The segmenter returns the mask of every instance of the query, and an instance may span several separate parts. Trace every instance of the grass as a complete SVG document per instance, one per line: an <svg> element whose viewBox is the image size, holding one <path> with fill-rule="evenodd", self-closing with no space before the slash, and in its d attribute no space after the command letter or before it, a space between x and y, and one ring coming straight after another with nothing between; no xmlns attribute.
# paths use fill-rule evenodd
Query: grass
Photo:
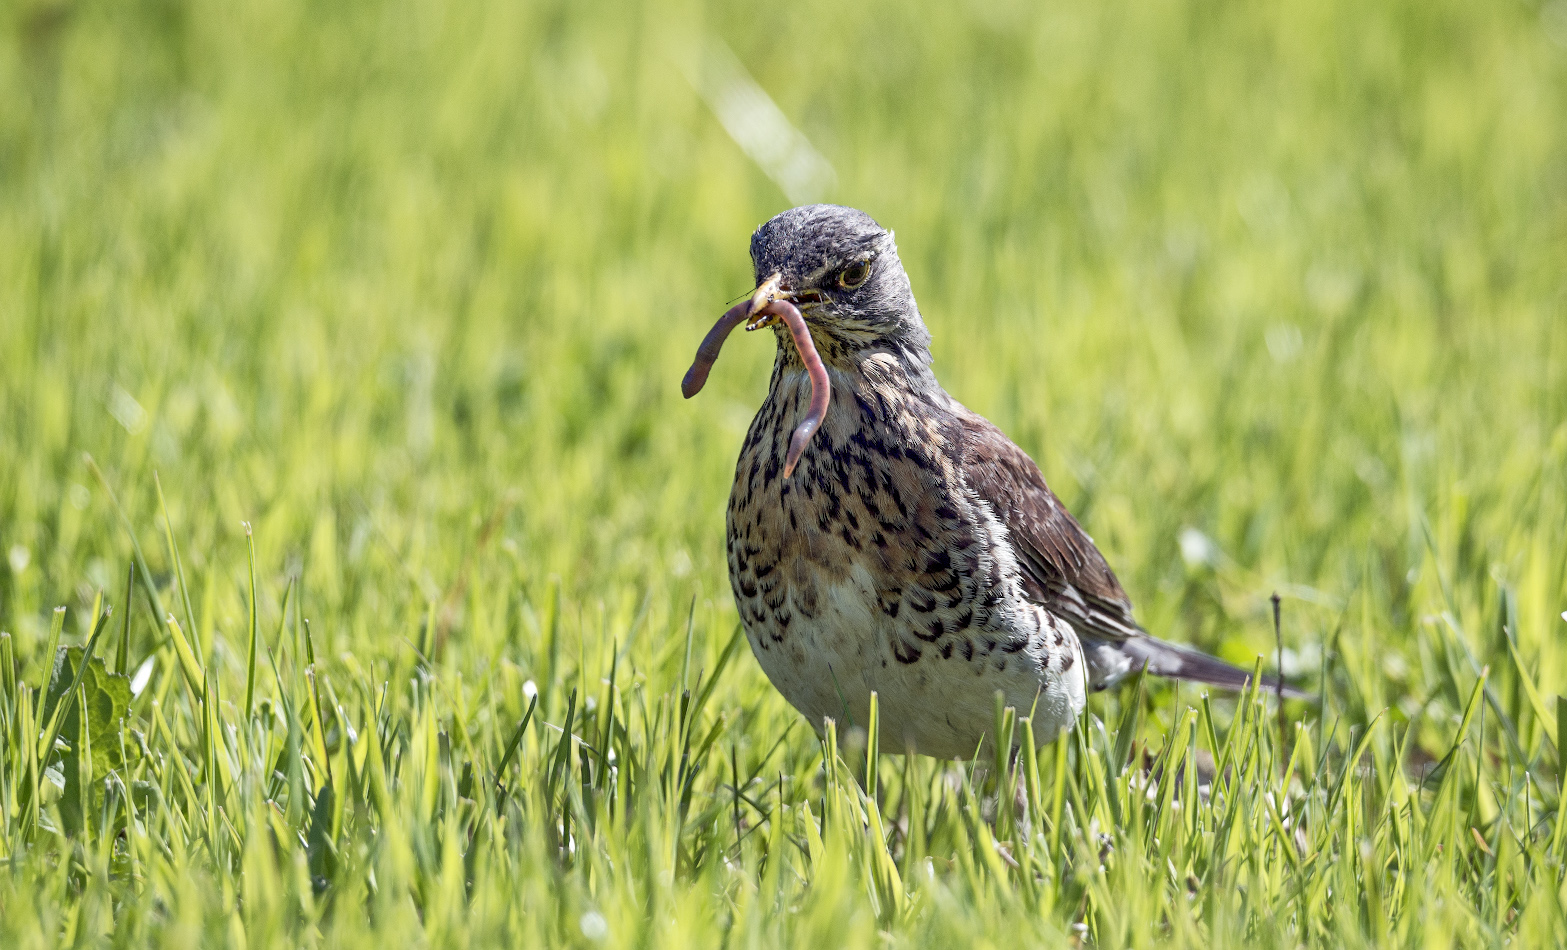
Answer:
<svg viewBox="0 0 1567 950"><path fill-rule="evenodd" d="M0 9L0 519L0 946L955 946L1535 946L1566 942L1560 696L1567 686L1567 54L1563 2L1202 2L740 6L504 3L19 0ZM960 768L867 747L861 729L814 738L747 656L725 578L721 517L735 454L772 358L765 345L733 343L700 399L682 402L676 383L722 302L749 288L748 232L787 201L726 135L686 77L709 39L723 39L837 170L831 197L896 228L949 390L1017 438L1108 553L1151 629L1248 665L1275 650L1268 595L1280 592L1285 665L1321 706L1146 683L1094 699L1078 730L1010 765L1028 805L997 808ZM1205 790L1188 764L1211 755L1222 769Z"/></svg>

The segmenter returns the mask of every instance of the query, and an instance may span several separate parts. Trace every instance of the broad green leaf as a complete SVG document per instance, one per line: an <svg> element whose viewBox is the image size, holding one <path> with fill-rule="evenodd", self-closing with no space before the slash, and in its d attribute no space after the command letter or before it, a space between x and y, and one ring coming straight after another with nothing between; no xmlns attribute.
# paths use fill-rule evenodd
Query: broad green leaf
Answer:
<svg viewBox="0 0 1567 950"><path fill-rule="evenodd" d="M100 776L123 765L119 733L131 701L130 677L110 672L101 658L93 657L83 675L81 685L88 717L88 737L92 749L94 774ZM45 722L74 679L84 651L82 647L65 647L58 650L45 706ZM67 707L59 735L74 748L81 734L80 715L77 708Z"/></svg>
<svg viewBox="0 0 1567 950"><path fill-rule="evenodd" d="M109 672L103 660L96 656L91 658L81 676L80 694L66 705L59 734L72 750L62 757L61 765L65 784L65 793L60 805L61 818L68 833L77 833L83 828L83 813L92 800L92 781L123 765L120 732L132 698L129 677ZM45 707L45 721L69 692L85 655L83 647L65 647L58 650ZM77 753L83 751L91 760L85 764ZM82 722L84 710L87 721L85 731Z"/></svg>

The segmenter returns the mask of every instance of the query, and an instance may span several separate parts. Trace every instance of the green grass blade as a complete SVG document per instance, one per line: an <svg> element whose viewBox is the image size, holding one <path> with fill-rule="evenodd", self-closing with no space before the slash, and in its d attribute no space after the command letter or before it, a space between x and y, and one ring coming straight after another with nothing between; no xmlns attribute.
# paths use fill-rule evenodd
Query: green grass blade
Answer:
<svg viewBox="0 0 1567 950"><path fill-rule="evenodd" d="M255 562L255 546L250 524L247 521L244 525L248 554L249 580L248 643L246 654L246 674L244 694L244 717L247 722L253 717L255 693L259 636L259 614Z"/></svg>
<svg viewBox="0 0 1567 950"><path fill-rule="evenodd" d="M158 476L155 471L153 478L160 509L164 521L165 539L178 583L187 624L191 637L188 643L198 665L202 664L202 656L199 633L195 623L195 614L191 604L189 589L178 547L172 531L172 523Z"/></svg>

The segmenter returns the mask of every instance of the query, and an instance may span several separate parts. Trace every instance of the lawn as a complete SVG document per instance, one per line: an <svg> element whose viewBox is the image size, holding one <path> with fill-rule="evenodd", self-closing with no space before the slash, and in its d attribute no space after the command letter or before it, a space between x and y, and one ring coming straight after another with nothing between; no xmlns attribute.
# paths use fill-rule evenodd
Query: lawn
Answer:
<svg viewBox="0 0 1567 950"><path fill-rule="evenodd" d="M0 947L273 947L1544 946L1567 943L1562 735L1567 725L1567 243L1567 1L1138 0L770 6L407 0L14 0L0 15ZM751 284L748 234L793 195L859 206L896 231L948 390L1019 441L1107 554L1152 631L1248 666L1280 664L1319 704L1205 692L1152 680L1096 697L1071 735L1000 764L1015 798L955 765L868 747L860 723L818 737L768 685L739 632L723 556L723 514L735 458L772 363L768 340L736 338L698 399L682 401L677 384L711 321ZM744 75L739 62L828 165L804 185L753 161L719 118Z"/></svg>

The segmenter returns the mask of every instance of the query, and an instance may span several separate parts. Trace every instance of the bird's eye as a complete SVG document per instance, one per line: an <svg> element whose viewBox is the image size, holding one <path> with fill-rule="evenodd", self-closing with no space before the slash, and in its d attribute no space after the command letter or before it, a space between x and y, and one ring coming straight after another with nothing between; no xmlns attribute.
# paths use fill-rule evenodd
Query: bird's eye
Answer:
<svg viewBox="0 0 1567 950"><path fill-rule="evenodd" d="M855 289L864 283L870 274L870 261L859 261L850 265L840 272L837 283L844 289Z"/></svg>

